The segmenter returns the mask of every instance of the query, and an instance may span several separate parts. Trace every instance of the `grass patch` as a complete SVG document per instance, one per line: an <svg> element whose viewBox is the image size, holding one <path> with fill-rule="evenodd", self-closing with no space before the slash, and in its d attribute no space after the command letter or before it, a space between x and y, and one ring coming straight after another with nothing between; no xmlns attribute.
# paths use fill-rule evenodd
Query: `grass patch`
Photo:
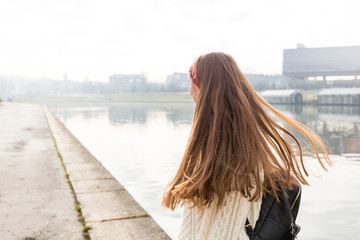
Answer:
<svg viewBox="0 0 360 240"><path fill-rule="evenodd" d="M76 206L75 208L77 212L81 212L82 207L81 209L80 205Z"/></svg>
<svg viewBox="0 0 360 240"><path fill-rule="evenodd" d="M84 226L83 231L84 232L86 233L90 230L92 230L92 227L90 226L86 226L88 225Z"/></svg>

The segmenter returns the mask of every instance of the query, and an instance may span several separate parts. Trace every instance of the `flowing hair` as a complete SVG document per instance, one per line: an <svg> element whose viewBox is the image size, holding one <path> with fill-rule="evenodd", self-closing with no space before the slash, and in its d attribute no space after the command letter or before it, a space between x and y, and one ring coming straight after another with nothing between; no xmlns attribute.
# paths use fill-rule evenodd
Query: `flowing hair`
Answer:
<svg viewBox="0 0 360 240"><path fill-rule="evenodd" d="M242 195L252 201L257 200L264 194L274 194L278 200L278 181L283 182L285 187L290 188L294 184L308 184L305 178L308 174L303 161L303 148L298 140L292 133L281 126L267 113L266 109L270 110L275 116L306 137L311 149L321 166L326 170L325 163L332 165L325 146L318 135L304 125L284 115L272 106L255 91L230 55L220 52L204 54L198 58L196 68L196 76L200 89L196 105L191 132L185 152L176 174L164 190L162 206L174 210L178 204L182 206L187 203L200 207L208 205L214 200L215 194L218 198L217 207L221 205L227 192L234 191L240 191ZM191 71L190 78L193 82Z"/></svg>

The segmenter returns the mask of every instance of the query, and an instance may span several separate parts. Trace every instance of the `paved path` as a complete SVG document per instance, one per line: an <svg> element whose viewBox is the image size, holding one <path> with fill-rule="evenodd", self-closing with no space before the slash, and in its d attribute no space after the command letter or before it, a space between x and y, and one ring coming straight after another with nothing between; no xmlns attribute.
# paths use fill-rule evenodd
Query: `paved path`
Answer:
<svg viewBox="0 0 360 240"><path fill-rule="evenodd" d="M58 156L53 139L41 106L33 104L27 104L5 103L0 109L0 239L12 240L29 239L57 239L61 240L72 239L84 239L82 235L82 224L77 220L73 195L66 181L65 173Z"/></svg>
<svg viewBox="0 0 360 240"><path fill-rule="evenodd" d="M164 231L134 199L126 190L74 136L65 127L47 108L34 104L5 103L0 109L0 234L0 239L29 239L33 240L52 239L84 239L82 235L82 225L77 219L74 199L65 175L68 174L71 185L75 193L75 197L80 204L82 213L85 219L86 225L91 226L90 235L92 240L113 240L141 239L145 240L170 239ZM61 166L63 161L65 169Z"/></svg>

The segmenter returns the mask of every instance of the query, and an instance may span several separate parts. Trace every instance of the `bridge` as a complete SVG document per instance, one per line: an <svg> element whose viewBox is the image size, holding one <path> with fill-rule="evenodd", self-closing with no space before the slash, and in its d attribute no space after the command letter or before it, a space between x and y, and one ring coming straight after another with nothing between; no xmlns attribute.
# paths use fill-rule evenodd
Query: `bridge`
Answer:
<svg viewBox="0 0 360 240"><path fill-rule="evenodd" d="M301 45L294 49L284 49L283 56L283 75L296 79L304 79L310 77L317 77L321 76L325 81L327 76L355 76L360 75L360 46L336 47L312 48L306 48Z"/></svg>

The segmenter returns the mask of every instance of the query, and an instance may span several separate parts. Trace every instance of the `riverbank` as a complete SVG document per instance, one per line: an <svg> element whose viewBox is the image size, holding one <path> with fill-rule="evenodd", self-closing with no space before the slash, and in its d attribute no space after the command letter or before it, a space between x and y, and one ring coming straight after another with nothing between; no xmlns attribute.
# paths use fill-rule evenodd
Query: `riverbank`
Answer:
<svg viewBox="0 0 360 240"><path fill-rule="evenodd" d="M17 102L52 103L60 104L75 102L79 103L101 105L111 103L138 103L183 104L194 103L188 92L170 92L142 93L128 93L106 94L84 94L50 95L35 95L13 94L0 96L4 99L8 101ZM269 103L277 105L329 105L360 106L360 88L356 89L351 88L347 89L342 88L336 89L330 89L306 90L284 89L259 91L259 94L263 96Z"/></svg>
<svg viewBox="0 0 360 240"><path fill-rule="evenodd" d="M82 232L88 232L91 239L170 239L167 235L140 205L133 198L126 190L101 164L65 127L45 106L42 110L41 105L31 104L5 103L0 112L0 123L2 134L0 149L0 154L2 161L0 165L0 177L3 184L0 187L0 234L6 239L42 238L47 239L84 239L87 235Z"/></svg>
<svg viewBox="0 0 360 240"><path fill-rule="evenodd" d="M13 102L29 102L42 103L55 102L59 103L70 102L76 102L100 104L105 103L111 102L116 103L177 103L193 103L192 99L188 92L161 92L157 93L125 93L102 95L34 95L12 94L7 95L2 97Z"/></svg>

